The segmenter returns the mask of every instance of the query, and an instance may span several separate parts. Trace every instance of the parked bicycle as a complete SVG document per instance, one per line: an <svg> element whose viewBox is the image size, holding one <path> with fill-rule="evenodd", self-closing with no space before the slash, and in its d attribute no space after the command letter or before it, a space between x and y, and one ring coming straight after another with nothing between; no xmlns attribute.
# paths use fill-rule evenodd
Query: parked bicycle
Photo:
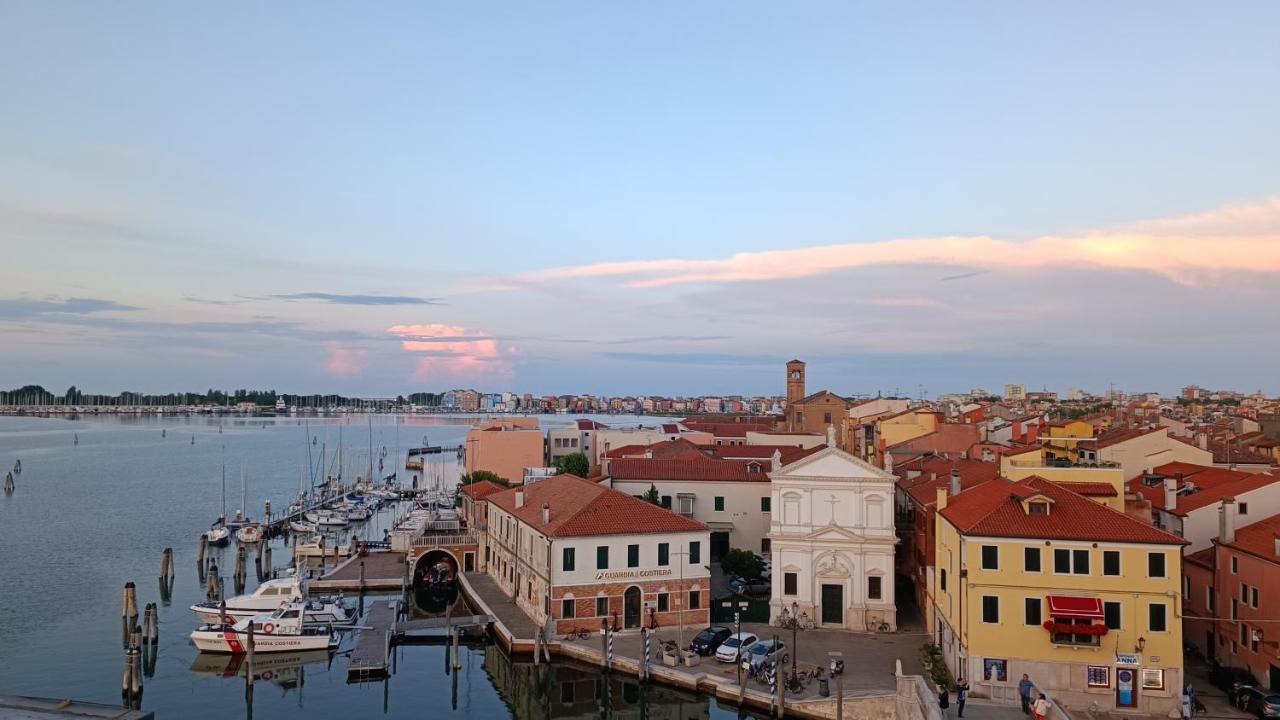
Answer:
<svg viewBox="0 0 1280 720"><path fill-rule="evenodd" d="M571 631L561 639L565 641L571 641L575 639L586 639L590 638L590 632L585 629L579 629L575 631Z"/></svg>

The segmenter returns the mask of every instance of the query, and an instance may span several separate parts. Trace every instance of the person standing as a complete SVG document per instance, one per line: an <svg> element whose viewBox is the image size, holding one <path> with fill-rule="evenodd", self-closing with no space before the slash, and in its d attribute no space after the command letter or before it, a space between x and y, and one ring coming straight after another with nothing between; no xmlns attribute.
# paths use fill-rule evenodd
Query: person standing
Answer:
<svg viewBox="0 0 1280 720"><path fill-rule="evenodd" d="M938 702L944 718L950 718L949 707L949 694L947 689L944 685L940 684L938 686Z"/></svg>
<svg viewBox="0 0 1280 720"><path fill-rule="evenodd" d="M1035 702L1032 711L1033 717L1037 720L1046 720L1049 708L1049 703L1045 694L1040 693L1038 698Z"/></svg>
<svg viewBox="0 0 1280 720"><path fill-rule="evenodd" d="M956 688L956 701L958 712L958 717L963 719L965 705L966 703L969 686L962 675L957 681Z"/></svg>
<svg viewBox="0 0 1280 720"><path fill-rule="evenodd" d="M1030 680L1028 675L1024 673L1018 685L1018 690L1021 703L1021 709L1024 714L1030 714L1031 710L1031 697L1033 688L1033 684Z"/></svg>

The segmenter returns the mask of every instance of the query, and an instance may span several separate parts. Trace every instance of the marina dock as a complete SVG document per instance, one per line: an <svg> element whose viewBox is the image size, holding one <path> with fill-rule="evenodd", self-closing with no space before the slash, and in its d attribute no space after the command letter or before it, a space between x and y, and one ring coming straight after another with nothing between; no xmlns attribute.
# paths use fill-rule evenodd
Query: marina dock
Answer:
<svg viewBox="0 0 1280 720"><path fill-rule="evenodd" d="M0 695L0 717L24 720L56 720L60 718L79 718L83 720L91 720L95 718L115 720L152 720L154 714L138 710L122 709L118 706L67 700Z"/></svg>
<svg viewBox="0 0 1280 720"><path fill-rule="evenodd" d="M311 581L310 586L312 592L358 591L403 591L408 573L405 553L389 551L387 552L371 552L364 555L355 554L319 578Z"/></svg>
<svg viewBox="0 0 1280 720"><path fill-rule="evenodd" d="M362 620L362 625L348 663L348 682L358 682L381 679L389 675L391 652L394 646L410 638L420 641L427 638L438 639L441 644L456 643L455 631L464 628L484 628L494 621L490 615L475 615L456 617L440 617L405 620L399 618L400 609L398 601L377 601L369 610Z"/></svg>

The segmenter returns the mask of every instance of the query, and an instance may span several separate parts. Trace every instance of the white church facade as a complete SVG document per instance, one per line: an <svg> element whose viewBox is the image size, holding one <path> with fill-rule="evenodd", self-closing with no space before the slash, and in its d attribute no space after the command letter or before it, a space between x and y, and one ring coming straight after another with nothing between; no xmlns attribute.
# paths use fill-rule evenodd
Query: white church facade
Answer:
<svg viewBox="0 0 1280 720"><path fill-rule="evenodd" d="M894 524L894 476L840 449L831 447L772 471L770 538L772 570L771 620L777 620L782 613L807 613L817 626L861 632L897 630L897 618L894 593L894 550L897 541Z"/></svg>

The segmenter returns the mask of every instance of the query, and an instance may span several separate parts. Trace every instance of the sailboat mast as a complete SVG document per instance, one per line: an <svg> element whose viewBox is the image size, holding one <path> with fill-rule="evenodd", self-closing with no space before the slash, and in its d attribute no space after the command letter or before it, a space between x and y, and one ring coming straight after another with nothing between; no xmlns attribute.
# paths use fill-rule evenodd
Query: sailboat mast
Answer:
<svg viewBox="0 0 1280 720"><path fill-rule="evenodd" d="M220 520L225 526L225 502L226 498L225 493L225 459L222 464L221 475L221 501Z"/></svg>
<svg viewBox="0 0 1280 720"><path fill-rule="evenodd" d="M368 432L369 454L369 471L367 481L372 485L373 479L373 460L372 437L372 414L368 414Z"/></svg>

